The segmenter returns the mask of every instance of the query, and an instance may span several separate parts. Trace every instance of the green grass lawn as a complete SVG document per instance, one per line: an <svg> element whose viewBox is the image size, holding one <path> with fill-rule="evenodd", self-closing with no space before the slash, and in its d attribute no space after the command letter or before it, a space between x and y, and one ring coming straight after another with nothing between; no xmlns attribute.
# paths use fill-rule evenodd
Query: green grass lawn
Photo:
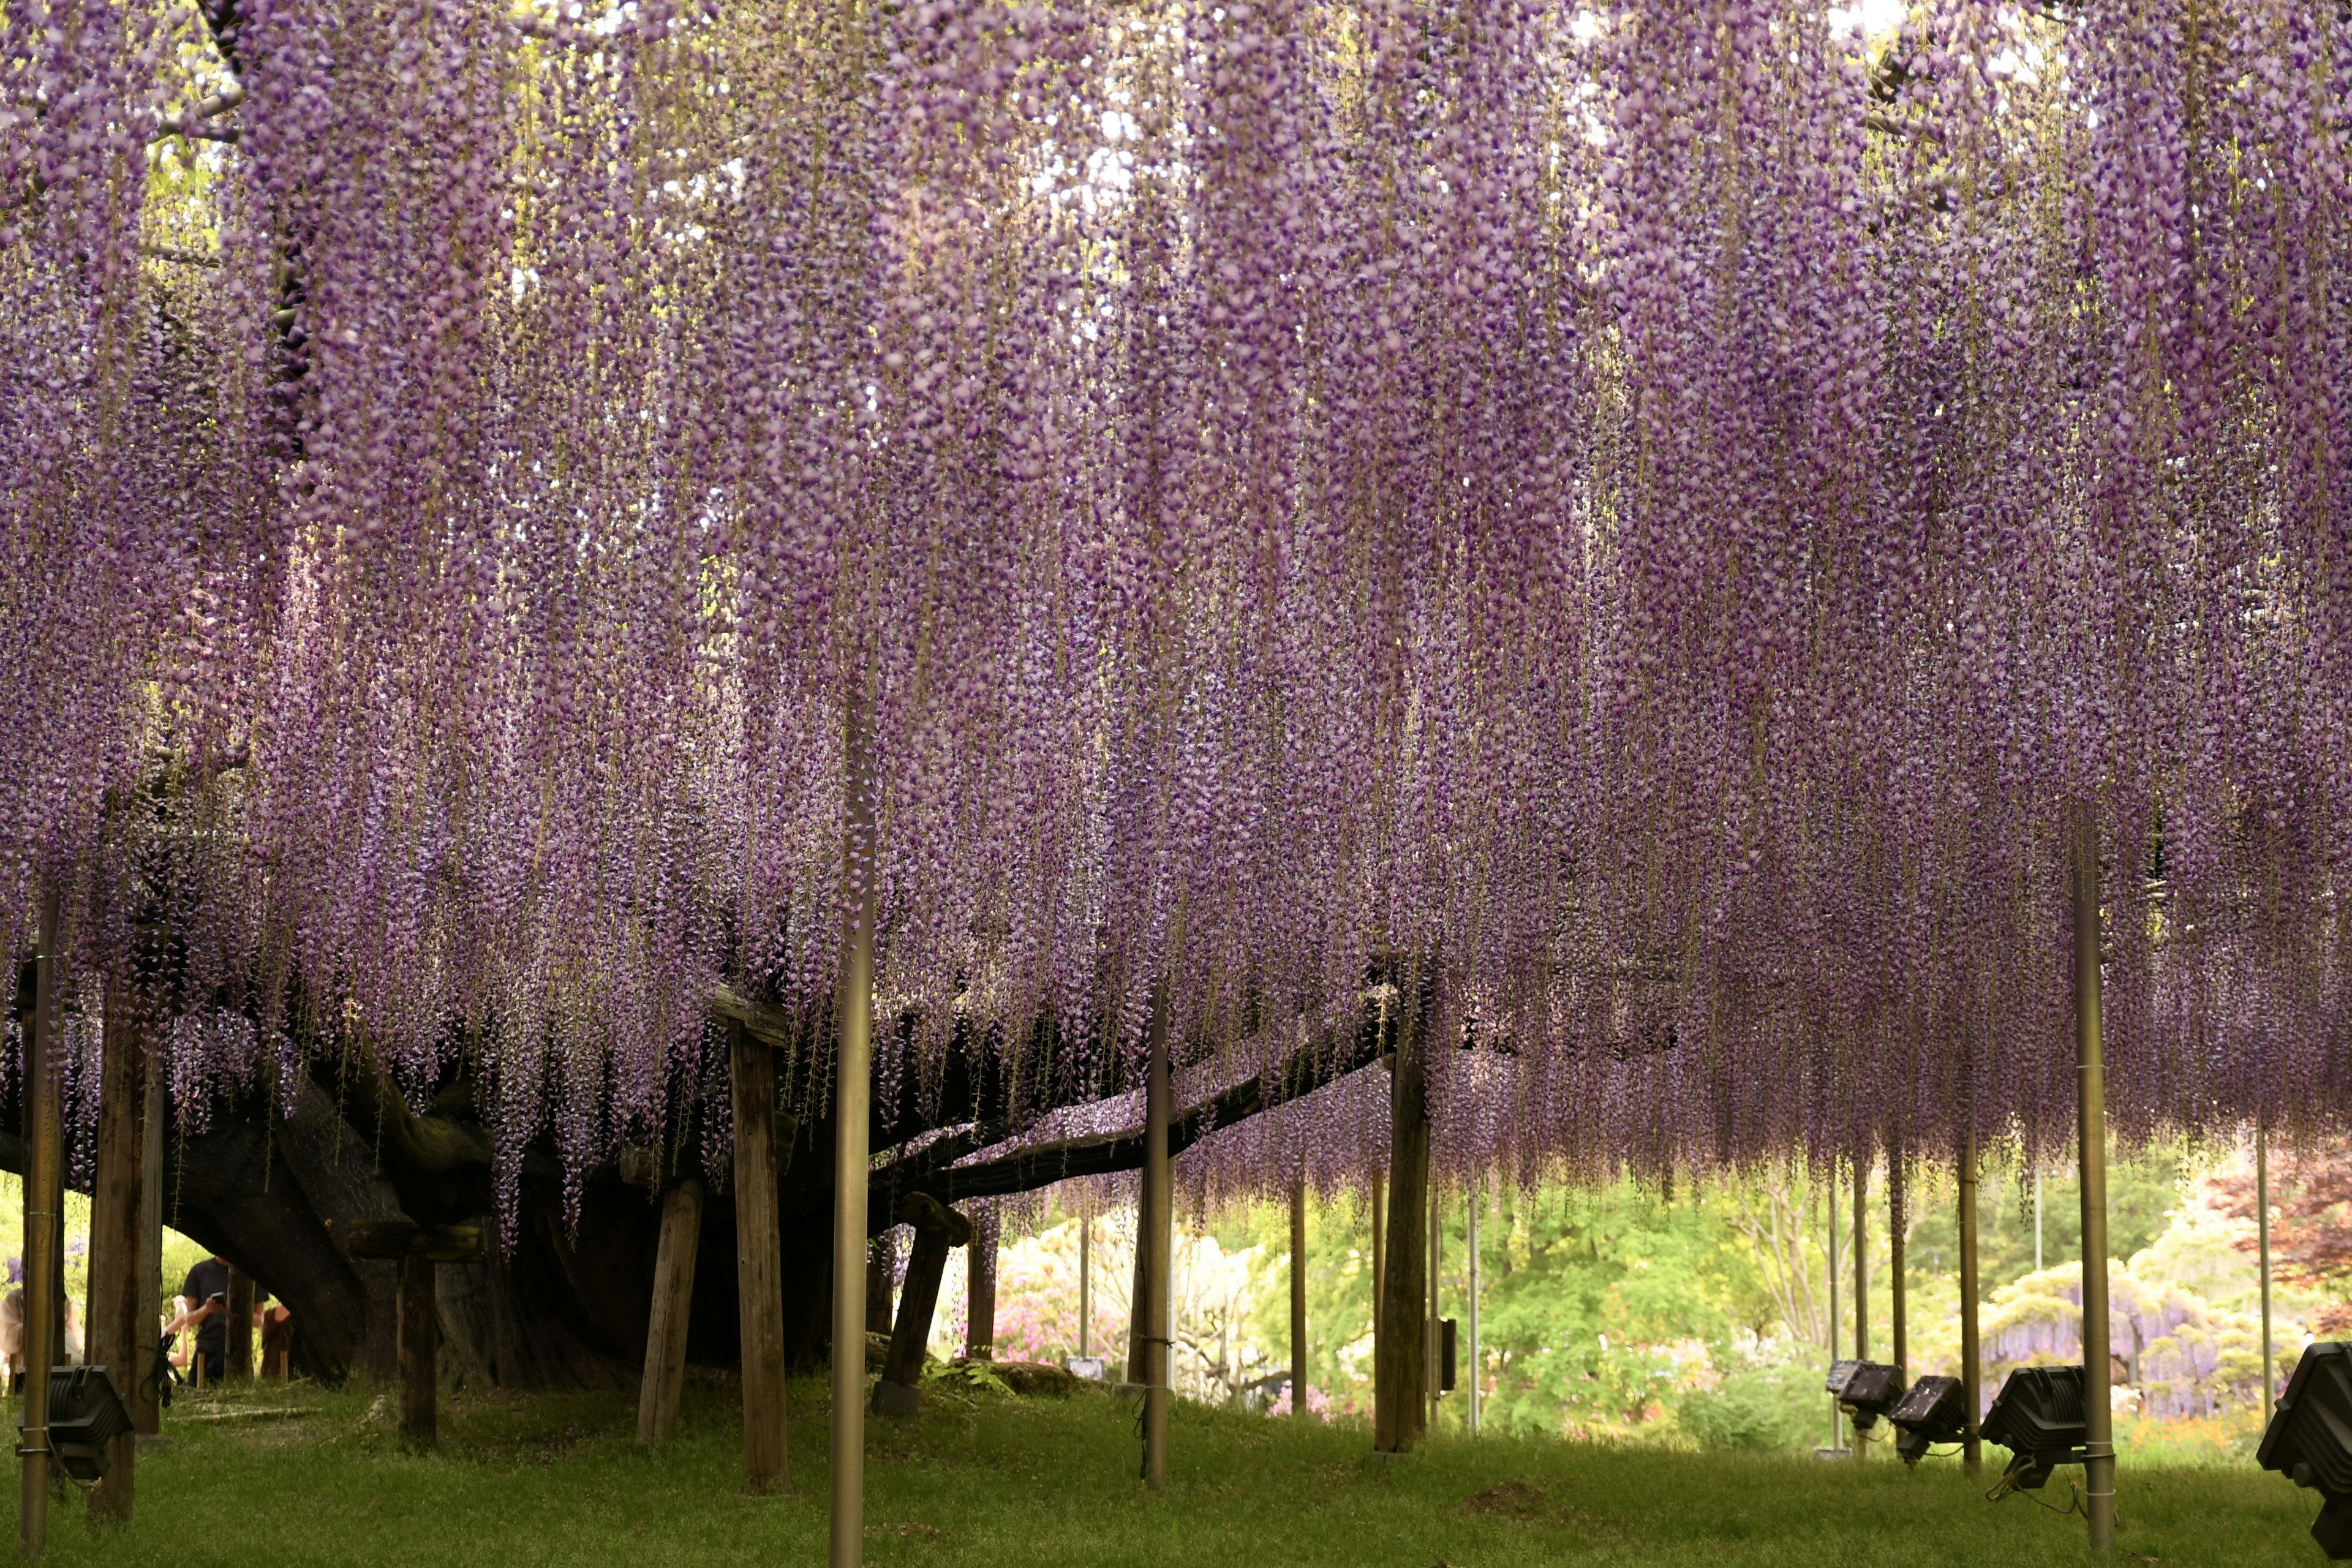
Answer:
<svg viewBox="0 0 2352 1568"><path fill-rule="evenodd" d="M1512 1439L1443 1439L1400 1463L1371 1459L1367 1433L1181 1405L1174 1418L1171 1487L1156 1497L1139 1487L1134 1415L1091 1389L1066 1403L1018 1401L983 1392L940 1397L919 1424L869 1424L866 1561L877 1564L1187 1565L1361 1564L1397 1568L1519 1564L2003 1564L2081 1562L2083 1524L2015 1500L1989 1505L1949 1459L1908 1473L1891 1458L1862 1466ZM633 1453L634 1410L620 1397L455 1397L444 1404L442 1451L421 1458L398 1452L384 1404L367 1392L275 1388L184 1402L166 1417L168 1444L141 1458L136 1521L126 1530L92 1531L77 1495L54 1504L49 1560L61 1564L496 1564L815 1563L824 1561L825 1469L824 1387L810 1381L793 1390L793 1486L773 1498L745 1491L730 1389L690 1387L678 1445L657 1458ZM2121 1483L2120 1560L2248 1567L2322 1561L2306 1532L2317 1499L2250 1466L2126 1466ZM12 1477L3 1508L13 1542L17 1500Z"/></svg>

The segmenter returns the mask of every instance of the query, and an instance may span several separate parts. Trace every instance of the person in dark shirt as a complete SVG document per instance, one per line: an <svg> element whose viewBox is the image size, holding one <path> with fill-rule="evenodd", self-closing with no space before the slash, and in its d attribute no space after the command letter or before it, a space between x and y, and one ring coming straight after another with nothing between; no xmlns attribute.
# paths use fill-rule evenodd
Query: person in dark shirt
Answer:
<svg viewBox="0 0 2352 1568"><path fill-rule="evenodd" d="M201 1363L203 1381L208 1384L217 1384L225 1376L228 1309L229 1267L224 1258L215 1257L198 1261L189 1271L179 1294L191 1303L188 1310L166 1327L169 1333L192 1326L195 1328L195 1363Z"/></svg>

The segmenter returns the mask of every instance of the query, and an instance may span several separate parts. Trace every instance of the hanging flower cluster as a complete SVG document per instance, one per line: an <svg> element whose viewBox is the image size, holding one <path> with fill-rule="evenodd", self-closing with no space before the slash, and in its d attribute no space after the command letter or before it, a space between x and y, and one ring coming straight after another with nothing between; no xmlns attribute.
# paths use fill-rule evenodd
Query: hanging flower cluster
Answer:
<svg viewBox="0 0 2352 1568"><path fill-rule="evenodd" d="M1370 977L1423 977L1440 1148L1450 1161L1700 1169L1796 1149L1945 1151L1964 1121L2053 1143L2072 1121L2067 867L2076 822L2097 824L2114 1113L2126 1129L2329 1116L2352 1079L2340 885L2352 848L2352 22L2299 0L1917 5L1888 30L1804 0L1259 0L856 5L835 0L33 0L0 16L0 943L25 952L55 893L82 974L131 974L163 1014L243 1013L258 1053L362 1047L414 1089L467 1055L509 1148L553 1127L575 1163L665 1114L720 981L773 998L823 1039L838 938L846 735L873 741L887 1092L919 1095L952 1035L990 1041L1036 1105L1130 1084L1152 982L1169 977L1185 1057L1359 1016ZM1274 1166L1345 1164L1366 1113L1343 1093L1290 1108Z"/></svg>

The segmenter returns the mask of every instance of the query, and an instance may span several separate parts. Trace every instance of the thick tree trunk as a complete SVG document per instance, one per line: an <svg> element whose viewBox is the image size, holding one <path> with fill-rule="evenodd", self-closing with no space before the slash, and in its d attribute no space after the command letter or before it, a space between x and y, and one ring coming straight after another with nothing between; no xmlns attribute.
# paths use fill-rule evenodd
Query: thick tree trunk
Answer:
<svg viewBox="0 0 2352 1568"><path fill-rule="evenodd" d="M102 1036L97 1158L91 1213L89 1361L105 1368L118 1391L135 1406L140 1381L152 1376L153 1299L140 1295L145 1273L140 1250L144 1237L146 1060L131 1014L119 1005L109 1009ZM110 1443L107 1471L89 1492L90 1519L129 1522L133 1513L136 1449L135 1428Z"/></svg>

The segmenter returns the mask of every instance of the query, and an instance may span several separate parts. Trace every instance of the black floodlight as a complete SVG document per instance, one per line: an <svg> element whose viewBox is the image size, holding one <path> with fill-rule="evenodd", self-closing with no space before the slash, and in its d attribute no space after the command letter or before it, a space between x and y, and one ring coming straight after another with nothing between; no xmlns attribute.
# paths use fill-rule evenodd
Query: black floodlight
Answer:
<svg viewBox="0 0 2352 1568"><path fill-rule="evenodd" d="M1847 1384L1856 1370L1865 1363L1859 1360L1834 1360L1824 1381L1824 1391L1833 1396L1843 1399Z"/></svg>
<svg viewBox="0 0 2352 1568"><path fill-rule="evenodd" d="M107 1445L115 1437L132 1431L133 1423L104 1367L99 1366L53 1367L49 1388L48 1448L64 1472L77 1481L89 1482L99 1479L107 1470Z"/></svg>
<svg viewBox="0 0 2352 1568"><path fill-rule="evenodd" d="M2305 1348L2272 1415L2256 1453L2261 1467L2283 1473L2299 1486L2320 1491L2326 1501L2310 1531L2330 1560L2352 1559L2352 1345L2324 1341Z"/></svg>
<svg viewBox="0 0 2352 1568"><path fill-rule="evenodd" d="M1960 1442L1966 1438L1964 1390L1959 1378L1930 1374L1915 1383L1888 1413L1888 1420L1900 1431L1896 1449L1907 1465L1915 1465L1934 1444Z"/></svg>
<svg viewBox="0 0 2352 1568"><path fill-rule="evenodd" d="M2012 1450L2013 1458L2003 1477L2004 1483L2010 1489L2037 1489L2045 1484L2053 1467L2084 1462L2087 1434L2084 1408L2084 1370L2080 1366L2020 1367L2010 1374L1982 1425L1981 1436L1986 1441Z"/></svg>
<svg viewBox="0 0 2352 1568"><path fill-rule="evenodd" d="M1906 1389L1902 1372L1893 1365L1864 1361L1854 1363L1840 1395L1840 1407L1851 1417L1856 1431L1867 1431L1900 1400Z"/></svg>

